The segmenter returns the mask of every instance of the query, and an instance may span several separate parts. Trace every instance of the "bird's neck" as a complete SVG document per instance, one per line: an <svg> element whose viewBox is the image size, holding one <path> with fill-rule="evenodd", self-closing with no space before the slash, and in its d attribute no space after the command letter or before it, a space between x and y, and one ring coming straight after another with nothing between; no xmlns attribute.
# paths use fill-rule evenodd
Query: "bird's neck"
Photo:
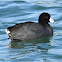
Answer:
<svg viewBox="0 0 62 62"><path fill-rule="evenodd" d="M39 24L45 27L46 27L47 24L48 26L48 21L47 21L44 19L39 19Z"/></svg>

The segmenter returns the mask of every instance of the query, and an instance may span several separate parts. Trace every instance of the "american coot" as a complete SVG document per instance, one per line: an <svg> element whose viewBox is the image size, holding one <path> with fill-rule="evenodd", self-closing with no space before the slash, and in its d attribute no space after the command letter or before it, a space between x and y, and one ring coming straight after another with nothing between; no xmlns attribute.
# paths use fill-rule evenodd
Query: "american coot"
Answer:
<svg viewBox="0 0 62 62"><path fill-rule="evenodd" d="M51 19L49 14L45 12L44 12L39 16L38 23L32 22L26 22L17 24L13 26L9 27L6 29L6 33L9 35L9 39L15 40L13 39L26 40L30 40L40 38L46 36L52 36L53 34L53 30L49 24L47 23L50 22L54 23L55 22Z"/></svg>

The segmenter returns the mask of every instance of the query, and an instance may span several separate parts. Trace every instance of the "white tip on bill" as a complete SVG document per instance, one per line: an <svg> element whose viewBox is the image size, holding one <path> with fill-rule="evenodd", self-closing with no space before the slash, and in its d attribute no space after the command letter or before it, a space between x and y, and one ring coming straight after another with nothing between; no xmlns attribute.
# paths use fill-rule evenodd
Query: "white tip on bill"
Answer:
<svg viewBox="0 0 62 62"><path fill-rule="evenodd" d="M55 23L53 19L51 18L48 20L52 23Z"/></svg>

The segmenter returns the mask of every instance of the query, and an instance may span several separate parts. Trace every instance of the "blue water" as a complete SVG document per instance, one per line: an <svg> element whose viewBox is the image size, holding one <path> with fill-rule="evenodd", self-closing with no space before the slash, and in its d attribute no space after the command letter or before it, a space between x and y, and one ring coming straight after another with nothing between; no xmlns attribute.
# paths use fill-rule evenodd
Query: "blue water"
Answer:
<svg viewBox="0 0 62 62"><path fill-rule="evenodd" d="M17 0L19 1L15 0L1 0L0 3L0 62L62 62L62 0ZM37 22L39 15L43 12L48 12L51 16L51 17L55 22L55 24L50 23L51 27L52 26L54 33L55 34L51 37L48 37L36 40L28 41L20 42L19 40L18 42L16 41L17 42L11 41L12 40L8 39L8 36L5 31L5 30L7 27L15 25L16 23L20 23L28 21L32 21Z"/></svg>

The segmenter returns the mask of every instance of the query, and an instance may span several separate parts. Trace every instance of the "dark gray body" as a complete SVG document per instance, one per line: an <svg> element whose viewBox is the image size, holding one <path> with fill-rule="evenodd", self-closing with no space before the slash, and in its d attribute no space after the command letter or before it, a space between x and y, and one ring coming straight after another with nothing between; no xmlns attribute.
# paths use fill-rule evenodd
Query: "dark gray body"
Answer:
<svg viewBox="0 0 62 62"><path fill-rule="evenodd" d="M44 27L38 23L30 22L26 22L24 23L16 24L15 26L9 27L6 29L10 31L10 33L8 33L10 39L16 39L25 40L29 40L39 38L44 36L48 36L53 35L53 31L50 25L48 24L44 25L47 27Z"/></svg>

